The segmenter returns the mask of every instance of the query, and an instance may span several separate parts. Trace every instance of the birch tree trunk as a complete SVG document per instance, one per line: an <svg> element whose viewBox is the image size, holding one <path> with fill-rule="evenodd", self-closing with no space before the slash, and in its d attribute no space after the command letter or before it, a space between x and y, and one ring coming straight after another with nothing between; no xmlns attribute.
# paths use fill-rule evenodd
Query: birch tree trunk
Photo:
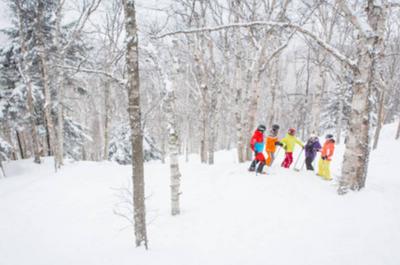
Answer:
<svg viewBox="0 0 400 265"><path fill-rule="evenodd" d="M110 87L111 85L110 80L106 80L105 86L104 99L104 146L104 150L103 159L105 160L109 160L109 141L110 137L109 132L110 124L110 112L111 106L110 91Z"/></svg>
<svg viewBox="0 0 400 265"><path fill-rule="evenodd" d="M169 145L170 164L171 186L171 212L172 216L180 214L180 184L181 174L179 168L179 159L178 161L179 153L179 138L178 133L176 129L177 128L175 102L175 94L174 90L175 82L172 82L170 85L166 84L167 94L165 98L166 108L166 113L168 125L169 137L168 141Z"/></svg>
<svg viewBox="0 0 400 265"><path fill-rule="evenodd" d="M42 80L44 92L44 100L45 98L44 109L45 121L49 136L50 150L54 156L54 161L55 171L59 167L58 158L58 146L57 141L55 136L54 125L51 113L52 102L51 99L51 94L49 86L50 83L48 71L47 57L46 53L44 35L42 25L44 17L44 5L43 0L39 0L37 9L38 13L37 22L38 47L38 54L40 58L40 63L42 74Z"/></svg>
<svg viewBox="0 0 400 265"><path fill-rule="evenodd" d="M57 79L58 90L57 97L58 104L57 113L57 136L58 152L57 151L59 167L60 165L61 167L64 163L63 157L64 159L64 102L65 80L65 71L64 67L65 63L65 58L64 51L61 47L61 38L62 34L61 29L62 9L64 1L60 1L56 11L56 23L55 46L58 53L56 57L58 64L64 66L58 68Z"/></svg>
<svg viewBox="0 0 400 265"><path fill-rule="evenodd" d="M136 246L144 245L147 250L148 247L146 224L145 197L144 168L143 145L143 135L141 123L140 89L139 78L139 57L138 42L137 27L135 13L135 0L123 0L125 19L126 41L126 61L128 84L127 82L128 96L128 110L131 130L132 152L133 190L134 218L135 239Z"/></svg>
<svg viewBox="0 0 400 265"><path fill-rule="evenodd" d="M319 72L317 80L319 80L318 81L316 85L316 89L314 90L312 106L312 119L311 130L314 134L319 135L320 133L321 110L322 100L323 91L324 91L326 84L326 77L325 70L323 64L324 64L324 60L323 59L321 63L320 61L318 66ZM324 52L322 56L325 56Z"/></svg>
<svg viewBox="0 0 400 265"><path fill-rule="evenodd" d="M21 57L22 57L19 61L19 71L25 84L27 88L27 103L29 114L29 119L28 117L32 139L32 148L34 156L34 162L38 164L41 163L39 147L39 141L36 127L35 118L35 113L33 104L32 83L31 78L29 73L29 69L27 60L26 35L24 30L21 6L20 4L20 0L16 0L17 11L19 31L20 35L20 41Z"/></svg>
<svg viewBox="0 0 400 265"><path fill-rule="evenodd" d="M348 189L359 190L365 186L365 182L368 170L368 166L370 149L370 120L371 104L370 99L372 88L376 83L378 76L376 66L380 64L380 55L375 53L383 53L383 39L384 35L387 5L380 3L375 3L375 0L368 0L367 12L369 25L376 34L369 34L360 32L357 44L357 50L358 58L357 67L353 69L355 81L353 85L353 93L349 126L349 131L347 136L346 145L342 168L342 176L339 182L338 194L343 194L347 193ZM347 19L355 19L351 17Z"/></svg>

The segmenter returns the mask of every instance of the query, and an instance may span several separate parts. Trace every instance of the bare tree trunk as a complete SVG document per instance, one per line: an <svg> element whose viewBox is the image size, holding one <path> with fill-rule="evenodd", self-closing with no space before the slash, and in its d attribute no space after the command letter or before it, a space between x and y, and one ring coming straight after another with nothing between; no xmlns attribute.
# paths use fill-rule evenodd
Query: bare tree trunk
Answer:
<svg viewBox="0 0 400 265"><path fill-rule="evenodd" d="M374 138L373 149L374 150L376 149L378 145L379 139L380 134L384 119L384 109L385 95L385 91L382 91L380 94L379 102L378 117L377 126L375 132Z"/></svg>
<svg viewBox="0 0 400 265"><path fill-rule="evenodd" d="M339 99L339 109L337 115L336 135L336 143L339 144L341 143L341 137L343 124L343 120L344 102L344 96L342 93L342 95ZM344 88L340 87L341 91L343 91L343 89Z"/></svg>
<svg viewBox="0 0 400 265"><path fill-rule="evenodd" d="M45 101L44 106L44 113L46 122L46 126L49 134L50 149L54 156L54 161L55 171L59 167L58 158L58 144L55 136L54 125L51 113L52 102L51 99L51 94L49 86L50 82L49 78L46 51L44 43L45 43L43 30L42 25L43 20L44 16L43 12L44 10L44 5L43 0L39 0L38 3L37 27L38 41L38 53L40 58L40 62L42 73L42 78L44 93L44 97Z"/></svg>
<svg viewBox="0 0 400 265"><path fill-rule="evenodd" d="M275 123L276 115L275 111L277 90L279 85L279 71L278 60L275 60L271 65L269 73L271 77L271 81L270 94L271 102L269 106L268 107L268 114L269 118L268 120L268 124L270 127Z"/></svg>
<svg viewBox="0 0 400 265"><path fill-rule="evenodd" d="M17 140L20 153L20 155L21 159L25 159L26 158L26 154L24 149L23 146L20 134L17 129L16 134Z"/></svg>
<svg viewBox="0 0 400 265"><path fill-rule="evenodd" d="M58 88L57 98L58 102L57 115L57 127L58 151L57 153L58 157L57 159L60 167L64 164L64 107L65 75L65 71L64 67L60 67L56 70L58 70L57 82ZM65 62L65 58L64 53L61 48L61 34L62 36L61 27L61 23L62 15L61 13L63 0L61 4L61 1L56 11L56 27L55 42L55 46L58 52L57 57L58 64L64 66Z"/></svg>
<svg viewBox="0 0 400 265"><path fill-rule="evenodd" d="M364 187L367 174L370 150L370 122L371 104L370 99L372 88L378 81L378 69L381 63L380 59L383 54L383 41L385 26L387 4L375 4L375 0L368 0L367 14L369 24L376 34L366 34L360 32L357 47L358 60L356 69L353 69L355 81L353 85L353 94L349 126L349 131L347 137L342 169L342 176L339 182L338 194L343 194L347 193L348 189L359 190ZM352 17L347 19L353 19Z"/></svg>
<svg viewBox="0 0 400 265"><path fill-rule="evenodd" d="M32 87L32 83L28 68L27 56L26 41L25 37L26 35L24 29L24 24L21 12L20 0L15 1L17 7L18 23L19 27L20 39L20 46L22 58L19 62L19 70L22 77L27 88L27 103L29 114L29 123L31 132L33 148L34 158L34 162L40 164L41 162L40 158L39 143L38 137L35 120L35 113L33 103Z"/></svg>
<svg viewBox="0 0 400 265"><path fill-rule="evenodd" d="M200 153L201 163L207 163L207 123L208 125L207 119L205 116L207 115L207 111L203 110L203 113L204 117L202 118L201 125L202 123L201 132L200 149Z"/></svg>
<svg viewBox="0 0 400 265"><path fill-rule="evenodd" d="M3 167L2 161L2 157L0 155L0 167L2 174L3 177L6 177L5 171Z"/></svg>
<svg viewBox="0 0 400 265"><path fill-rule="evenodd" d="M397 131L395 139L397 140L400 139L400 121L399 119Z"/></svg>
<svg viewBox="0 0 400 265"><path fill-rule="evenodd" d="M168 122L169 132L169 150L170 160L171 188L171 214L176 215L180 214L180 184L181 174L179 168L179 159L178 161L179 153L179 138L177 130L176 131L177 126L176 121L175 99L174 86L177 84L173 81L171 89L167 87L167 95L165 99L167 111L166 112Z"/></svg>
<svg viewBox="0 0 400 265"><path fill-rule="evenodd" d="M312 132L317 135L321 134L320 133L320 121L322 95L325 88L326 82L326 76L323 64L324 63L322 60L319 64L318 70L319 68L318 80L315 91L314 92L312 106L312 110L311 112L313 117L312 118L311 132Z"/></svg>
<svg viewBox="0 0 400 265"><path fill-rule="evenodd" d="M109 126L110 120L110 110L111 106L110 93L110 85L111 85L109 80L107 80L105 86L105 92L104 97L105 103L104 101L105 106L104 115L104 150L103 159L105 160L109 160L109 130L110 124Z"/></svg>
<svg viewBox="0 0 400 265"><path fill-rule="evenodd" d="M144 245L147 250L148 246L146 223L145 196L144 169L143 146L143 135L141 123L140 89L139 78L139 59L138 40L136 19L135 12L135 1L131 0L123 0L125 17L126 43L126 61L128 84L127 82L129 104L128 109L129 114L131 131L132 135L131 139L132 143L133 196L134 210L134 224L136 241L136 246Z"/></svg>
<svg viewBox="0 0 400 265"><path fill-rule="evenodd" d="M10 125L9 122L8 118L7 117L4 121L4 128L3 126L5 137L10 145L12 146L11 157L12 160L17 160L17 157L14 142L12 138Z"/></svg>

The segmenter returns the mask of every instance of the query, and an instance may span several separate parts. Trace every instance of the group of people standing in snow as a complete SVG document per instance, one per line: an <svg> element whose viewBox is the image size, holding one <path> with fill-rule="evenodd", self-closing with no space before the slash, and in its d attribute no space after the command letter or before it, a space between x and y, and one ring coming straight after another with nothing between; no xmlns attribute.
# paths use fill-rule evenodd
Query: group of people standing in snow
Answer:
<svg viewBox="0 0 400 265"><path fill-rule="evenodd" d="M305 145L304 143L295 136L297 131L293 128L290 128L284 138L278 140L279 125L275 124L270 130L264 141L264 134L267 128L263 125L259 125L253 135L250 142L250 146L253 151L255 156L250 166L249 171L255 171L260 174L264 173L263 169L266 164L270 168L273 162L274 162L278 147L285 149L285 157L281 165L284 168L289 168L293 162L293 152L295 148L295 145L299 145L305 152L305 163L307 170L314 171L313 163L316 157L317 152L321 152L321 157L318 163L318 173L316 174L327 180L332 180L330 172L330 163L334 154L335 142L332 134L327 134L325 138L326 140L322 147L317 136L312 134ZM264 155L264 148L267 155L266 159Z"/></svg>

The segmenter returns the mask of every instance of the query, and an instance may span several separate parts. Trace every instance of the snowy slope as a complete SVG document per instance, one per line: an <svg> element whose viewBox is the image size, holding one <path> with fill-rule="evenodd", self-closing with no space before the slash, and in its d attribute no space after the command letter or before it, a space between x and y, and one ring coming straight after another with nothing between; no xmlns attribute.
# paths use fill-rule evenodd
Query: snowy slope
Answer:
<svg viewBox="0 0 400 265"><path fill-rule="evenodd" d="M147 191L148 230L150 251L134 248L133 233L127 221L112 212L123 202L121 188L129 187L130 167L107 162L84 162L70 163L57 173L53 173L51 160L47 160L43 166L34 165L31 161L10 162L5 165L9 178L0 179L0 265L63 265L186 264L275 264L291 264L390 265L400 265L400 203L399 159L394 154L400 147L400 141L393 141L395 126L388 126L383 131L380 146L372 155L367 187L361 192L338 197L334 182L325 182L312 173L281 169L277 162L270 175L256 175L246 171L248 164L236 164L234 151L218 152L216 166L200 165L197 157L192 157L190 164L182 163L183 178L182 183L182 215L175 217L169 216L169 180L168 167L159 163L147 163L145 168ZM339 174L340 157L344 147L339 147L333 166L333 174Z"/></svg>

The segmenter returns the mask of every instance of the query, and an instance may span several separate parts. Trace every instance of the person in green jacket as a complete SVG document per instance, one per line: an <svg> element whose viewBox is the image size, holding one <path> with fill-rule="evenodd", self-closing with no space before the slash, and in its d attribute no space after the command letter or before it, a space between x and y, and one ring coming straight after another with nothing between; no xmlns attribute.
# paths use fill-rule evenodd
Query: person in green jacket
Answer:
<svg viewBox="0 0 400 265"><path fill-rule="evenodd" d="M285 158L281 165L281 166L285 168L289 168L293 161L293 153L295 145L296 144L300 145L303 149L304 148L304 144L295 136L296 130L293 128L289 128L288 132L284 138L280 141L283 146L285 150Z"/></svg>

